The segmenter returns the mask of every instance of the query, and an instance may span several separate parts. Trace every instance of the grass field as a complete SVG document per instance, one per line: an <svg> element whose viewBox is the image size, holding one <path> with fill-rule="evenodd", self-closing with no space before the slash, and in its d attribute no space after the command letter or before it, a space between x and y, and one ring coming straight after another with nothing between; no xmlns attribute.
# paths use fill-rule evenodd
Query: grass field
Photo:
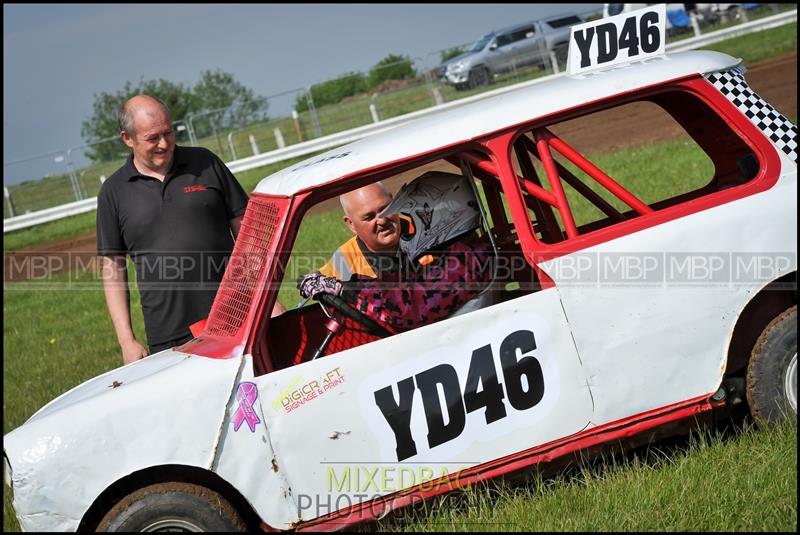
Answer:
<svg viewBox="0 0 800 535"><path fill-rule="evenodd" d="M549 480L534 476L525 484L482 487L433 500L417 511L402 511L395 518L377 523L377 530L426 532L443 531L632 532L728 532L767 531L794 532L797 524L797 430L787 425L767 431L757 431L746 423L741 431L696 433L690 436L638 450L635 454L610 458L601 463L586 463Z"/></svg>

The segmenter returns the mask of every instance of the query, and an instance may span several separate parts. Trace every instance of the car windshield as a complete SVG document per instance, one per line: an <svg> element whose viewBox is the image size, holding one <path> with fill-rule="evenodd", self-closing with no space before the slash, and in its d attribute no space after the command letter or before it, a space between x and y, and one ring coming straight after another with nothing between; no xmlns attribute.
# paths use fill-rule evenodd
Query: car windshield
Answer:
<svg viewBox="0 0 800 535"><path fill-rule="evenodd" d="M494 36L493 32L488 34L484 35L481 39L477 41L469 51L470 52L477 52L481 51Z"/></svg>

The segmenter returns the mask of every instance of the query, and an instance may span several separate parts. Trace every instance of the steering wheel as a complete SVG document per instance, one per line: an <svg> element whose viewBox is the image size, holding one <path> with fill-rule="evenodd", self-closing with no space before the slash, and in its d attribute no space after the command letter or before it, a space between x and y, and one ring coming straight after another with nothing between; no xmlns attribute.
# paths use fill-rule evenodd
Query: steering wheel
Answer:
<svg viewBox="0 0 800 535"><path fill-rule="evenodd" d="M317 300L326 305L330 306L343 315L363 326L369 333L382 338L393 336L391 332L371 318L362 312L352 307L339 296L325 293L322 293L316 296Z"/></svg>

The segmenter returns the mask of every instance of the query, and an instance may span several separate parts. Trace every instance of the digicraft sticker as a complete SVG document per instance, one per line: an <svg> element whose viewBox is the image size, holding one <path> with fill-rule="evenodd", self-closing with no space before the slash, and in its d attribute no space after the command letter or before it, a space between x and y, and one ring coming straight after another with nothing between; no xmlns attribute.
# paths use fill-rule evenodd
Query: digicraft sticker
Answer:
<svg viewBox="0 0 800 535"><path fill-rule="evenodd" d="M318 379L306 381L300 376L294 377L280 395L280 397L273 403L273 407L277 409L283 407L284 411L288 413L321 396L332 389L344 383L345 377L338 367L325 373Z"/></svg>

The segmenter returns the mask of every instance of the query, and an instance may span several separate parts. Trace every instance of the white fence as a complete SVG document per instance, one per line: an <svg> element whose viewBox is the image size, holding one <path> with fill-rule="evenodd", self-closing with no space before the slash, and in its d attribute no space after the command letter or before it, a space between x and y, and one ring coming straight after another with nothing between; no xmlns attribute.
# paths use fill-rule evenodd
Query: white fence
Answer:
<svg viewBox="0 0 800 535"><path fill-rule="evenodd" d="M559 73L516 84L443 104L379 122L299 143L280 149L226 163L232 172L245 171L335 147L375 134L421 117L532 85L544 82L564 75ZM797 20L797 10L793 10L673 43L666 46L667 52L675 52L699 48L727 39L788 24ZM60 206L5 219L3 223L3 232L5 233L95 210L98 198L94 197Z"/></svg>

